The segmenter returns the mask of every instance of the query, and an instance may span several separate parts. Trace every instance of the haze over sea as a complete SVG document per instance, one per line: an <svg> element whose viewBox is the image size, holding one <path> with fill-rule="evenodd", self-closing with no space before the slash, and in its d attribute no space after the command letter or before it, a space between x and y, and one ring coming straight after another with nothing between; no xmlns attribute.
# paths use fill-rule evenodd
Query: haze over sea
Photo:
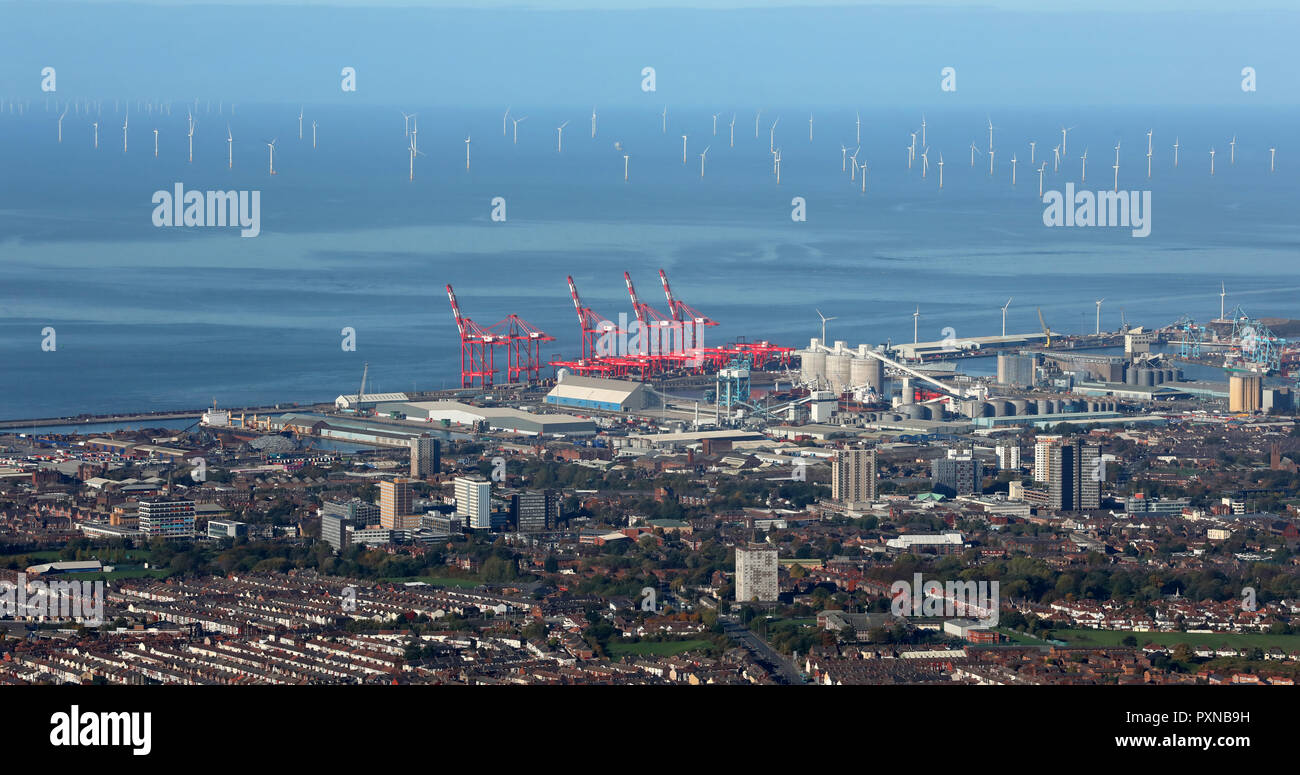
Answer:
<svg viewBox="0 0 1300 775"><path fill-rule="evenodd" d="M590 138L591 101L583 88L538 100L507 91L500 99L444 97L342 104L334 98L306 101L304 139L298 140L298 102L227 94L223 110L201 98L192 165L186 162L185 105L177 98L168 117L131 111L129 153L122 152L122 115L104 98L98 150L92 147L91 118L69 112L58 144L55 113L35 94L25 115L0 114L0 419L94 413L330 399L357 389L364 361L370 363L369 391L436 389L458 384L459 348L443 285L453 284L465 315L486 326L514 312L557 338L544 354L578 357L578 330L564 275L573 274L585 302L609 318L632 311L620 273L630 271L643 302L665 309L656 271L665 268L677 296L722 323L706 333L706 345L745 336L800 347L821 329L814 307L833 317L827 338L859 342L911 341L913 308L921 307L920 339L996 334L1009 296L1008 333L1037 331L1039 306L1054 332L1091 332L1097 299L1104 298L1102 328L1117 328L1122 310L1131 324L1162 325L1186 314L1202 322L1218 316L1218 283L1253 316L1300 317L1300 229L1295 218L1300 110L1276 101L1224 106L1037 105L1031 93L1005 93L945 102L937 90L937 60L925 98L834 102L827 95L762 104L742 89L731 99L718 87L713 108L696 91L678 108L670 96L651 95L639 106L598 107L598 137ZM1044 189L1111 189L1115 142L1122 141L1119 188L1152 190L1151 235L1139 240L1122 228L1046 228L1028 141L1037 140L1036 162L1048 161ZM152 194L178 182L188 189L261 190L261 236L241 240L236 229L154 228ZM841 170L841 143L854 149L854 111L861 109L866 193ZM931 167L922 180L919 155L909 172L906 147L925 113ZM419 113L419 157L412 183L400 110ZM768 128L780 115L781 185L773 180ZM970 167L970 143L986 148L991 117L997 154L993 178L982 153ZM506 104L522 121L517 146L500 132ZM1052 170L1061 125L1073 126L1059 173ZM507 222L490 221L491 199L506 198ZM792 197L807 199L807 222L791 221ZM1146 130L1154 130L1153 176L1146 180ZM339 348L344 326L357 329L356 352ZM57 352L41 351L41 330L57 330ZM277 138L274 178L268 175L266 141ZM227 169L226 123L234 134L234 169ZM556 127L566 120L563 154L556 153ZM1088 148L1087 184L1080 184L1080 153ZM728 147L728 122L735 111L735 148ZM465 171L465 135L471 135L471 171ZM1276 174L1268 173L1271 146L1278 147ZM319 121L317 149L311 149L311 120ZM1210 147L1218 149L1215 177L1209 175ZM630 154L630 181L623 182L623 153ZM1017 186L1011 187L1011 154L1017 155ZM1173 168L1174 136L1180 142L1180 167ZM702 179L699 152L710 145Z"/></svg>

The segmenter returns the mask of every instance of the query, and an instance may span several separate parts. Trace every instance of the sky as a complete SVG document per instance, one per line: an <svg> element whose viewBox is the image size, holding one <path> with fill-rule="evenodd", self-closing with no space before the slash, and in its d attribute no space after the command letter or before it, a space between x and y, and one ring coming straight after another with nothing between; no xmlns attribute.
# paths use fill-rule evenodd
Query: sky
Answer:
<svg viewBox="0 0 1300 775"><path fill-rule="evenodd" d="M1293 50L1300 10L1267 10L1277 2L1123 2L1053 3L1001 0L976 5L956 2L798 5L770 0L550 0L543 2L480 0L408 0L382 4L313 1L204 5L168 0L144 3L0 2L6 35L0 51L0 98L42 100L40 71L55 67L58 96L324 104L497 106L503 104L714 107L720 104L838 106L865 104L970 107L993 105L1220 105L1293 106L1300 97ZM1255 68L1257 91L1242 92L1242 68ZM356 91L341 89L343 67L356 68ZM955 92L941 90L942 70L956 70ZM655 91L643 89L646 67L655 68Z"/></svg>

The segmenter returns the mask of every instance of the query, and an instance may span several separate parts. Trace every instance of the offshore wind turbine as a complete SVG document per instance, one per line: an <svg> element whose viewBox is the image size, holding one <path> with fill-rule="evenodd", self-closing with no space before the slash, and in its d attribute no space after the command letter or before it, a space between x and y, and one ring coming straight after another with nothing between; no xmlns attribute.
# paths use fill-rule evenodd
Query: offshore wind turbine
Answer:
<svg viewBox="0 0 1300 775"><path fill-rule="evenodd" d="M856 118L856 144L860 146L860 127L861 125L860 112L855 112Z"/></svg>
<svg viewBox="0 0 1300 775"><path fill-rule="evenodd" d="M187 112L188 130L189 158L189 162L192 163L193 153L193 136L196 123L193 119L192 114L193 113Z"/></svg>
<svg viewBox="0 0 1300 775"><path fill-rule="evenodd" d="M988 154L989 158L989 172L990 178L993 174L994 166L994 159L995 151L992 149L990 149Z"/></svg>
<svg viewBox="0 0 1300 775"><path fill-rule="evenodd" d="M977 151L981 152L973 141L970 146L970 165L972 169L974 166L974 158Z"/></svg>
<svg viewBox="0 0 1300 775"><path fill-rule="evenodd" d="M594 139L596 135L596 128L597 118L596 109L594 105L591 116L591 138Z"/></svg>
<svg viewBox="0 0 1300 775"><path fill-rule="evenodd" d="M274 151L275 145L279 138L275 138L266 144L269 150L269 174L273 176L277 174L274 169L273 161L274 159Z"/></svg>
<svg viewBox="0 0 1300 775"><path fill-rule="evenodd" d="M868 168L864 161L860 166L863 173L861 177L861 192L865 194L865 185L866 187Z"/></svg>
<svg viewBox="0 0 1300 775"><path fill-rule="evenodd" d="M668 108L667 108L666 104L662 112L662 133L666 134L666 117Z"/></svg>
<svg viewBox="0 0 1300 775"><path fill-rule="evenodd" d="M1012 175L1011 182L1014 187L1016 183L1016 168L1017 160L1014 152L1011 159L1012 171Z"/></svg>
<svg viewBox="0 0 1300 775"><path fill-rule="evenodd" d="M507 123L509 118L510 108L508 106L503 116L503 136L507 136Z"/></svg>
<svg viewBox="0 0 1300 775"><path fill-rule="evenodd" d="M993 147L993 134L994 126L991 121L991 117L989 117L988 122L989 144L989 150L991 154Z"/></svg>
<svg viewBox="0 0 1300 775"><path fill-rule="evenodd" d="M1003 305L1001 309L1002 313L1002 336L1006 337L1006 314L1013 297L1010 297L1007 302Z"/></svg>
<svg viewBox="0 0 1300 775"><path fill-rule="evenodd" d="M153 132L155 140L155 158L159 157L158 156L158 135L159 131L155 128Z"/></svg>
<svg viewBox="0 0 1300 775"><path fill-rule="evenodd" d="M61 143L62 141L62 123L63 119L66 115L67 111L66 103L64 107L63 113L59 116L57 124L58 142Z"/></svg>
<svg viewBox="0 0 1300 775"><path fill-rule="evenodd" d="M916 136L919 132L915 131L910 131L911 139L911 143L909 147L909 151L908 168L911 169L913 161L915 157Z"/></svg>
<svg viewBox="0 0 1300 775"><path fill-rule="evenodd" d="M513 123L513 143L517 145L518 128L518 124L525 120L526 120L527 116L516 119L510 119Z"/></svg>
<svg viewBox="0 0 1300 775"><path fill-rule="evenodd" d="M687 134L681 135L683 143L682 147L683 153L683 164L685 165L687 161Z"/></svg>
<svg viewBox="0 0 1300 775"><path fill-rule="evenodd" d="M1033 164L1035 160L1035 153L1036 141L1028 141L1031 149L1031 155L1030 164Z"/></svg>
<svg viewBox="0 0 1300 775"><path fill-rule="evenodd" d="M717 119L721 112L712 114L712 135L716 137L717 131Z"/></svg>
<svg viewBox="0 0 1300 775"><path fill-rule="evenodd" d="M810 144L813 140L813 116L814 115L810 114L809 123L809 136Z"/></svg>
<svg viewBox="0 0 1300 775"><path fill-rule="evenodd" d="M570 122L566 119L557 129L557 153L562 153L562 130Z"/></svg>
<svg viewBox="0 0 1300 775"><path fill-rule="evenodd" d="M779 124L780 116L771 124L770 133L770 151L775 151L774 138L775 127Z"/></svg>
<svg viewBox="0 0 1300 775"><path fill-rule="evenodd" d="M711 146L706 146L703 152L699 153L700 163L700 177L703 178L705 169L705 161L707 152Z"/></svg>
<svg viewBox="0 0 1300 775"><path fill-rule="evenodd" d="M943 168L944 164L942 151L938 162L939 176L939 188L942 189L943 185ZM865 174L864 176L864 182L865 180ZM1013 176L1014 178L1014 171Z"/></svg>
<svg viewBox="0 0 1300 775"><path fill-rule="evenodd" d="M314 119L312 123L312 127L313 131L312 136L312 146L314 150L317 146L317 121Z"/></svg>
<svg viewBox="0 0 1300 775"><path fill-rule="evenodd" d="M852 164L851 177L851 181L856 181L856 172L859 166L857 162L857 156L860 151L860 145L850 157L849 157Z"/></svg>
<svg viewBox="0 0 1300 775"><path fill-rule="evenodd" d="M304 107L300 106L300 112L298 117L299 127L299 140L303 139L303 121L304 113L303 108Z"/></svg>
<svg viewBox="0 0 1300 775"><path fill-rule="evenodd" d="M734 136L735 116L734 112L730 121L730 147L734 147Z"/></svg>
<svg viewBox="0 0 1300 775"><path fill-rule="evenodd" d="M921 129L922 145L928 147L926 137L926 120L924 114L923 115L921 125Z"/></svg>
<svg viewBox="0 0 1300 775"><path fill-rule="evenodd" d="M230 126L228 123L228 136L227 140L228 146L228 168L233 169L233 138Z"/></svg>
<svg viewBox="0 0 1300 775"><path fill-rule="evenodd" d="M1038 172L1039 176L1039 195L1041 198L1043 191L1043 177L1045 170L1046 162L1041 162L1040 168Z"/></svg>
<svg viewBox="0 0 1300 775"><path fill-rule="evenodd" d="M921 156L922 162L922 178L924 179L928 171L928 146L922 152Z"/></svg>
<svg viewBox="0 0 1300 775"><path fill-rule="evenodd" d="M1273 173L1275 169L1275 155L1276 147L1269 147L1270 157L1270 173Z"/></svg>
<svg viewBox="0 0 1300 775"><path fill-rule="evenodd" d="M1230 166L1235 164L1235 148L1236 138L1234 134L1230 143Z"/></svg>
<svg viewBox="0 0 1300 775"><path fill-rule="evenodd" d="M847 147L843 144L841 145L842 155L842 171L847 171Z"/></svg>
<svg viewBox="0 0 1300 775"><path fill-rule="evenodd" d="M1062 136L1061 151L1062 155L1067 153L1067 132L1076 127L1066 127L1062 126L1061 129Z"/></svg>
<svg viewBox="0 0 1300 775"><path fill-rule="evenodd" d="M98 121L93 122L94 134L94 148L98 148Z"/></svg>
<svg viewBox="0 0 1300 775"><path fill-rule="evenodd" d="M623 157L625 162L624 173L624 177L625 183L628 179L628 169L629 155L625 154Z"/></svg>
<svg viewBox="0 0 1300 775"><path fill-rule="evenodd" d="M1059 145L1053 148L1054 158L1054 173L1059 172L1059 167L1061 151L1061 147Z"/></svg>
<svg viewBox="0 0 1300 775"><path fill-rule="evenodd" d="M1081 182L1086 182L1086 167L1087 151L1087 147L1085 147L1085 150L1081 157Z"/></svg>
<svg viewBox="0 0 1300 775"><path fill-rule="evenodd" d="M1152 172L1152 155L1153 151L1152 146L1152 130L1148 130L1147 134L1148 140L1147 163L1148 163L1147 176L1150 180Z"/></svg>
<svg viewBox="0 0 1300 775"><path fill-rule="evenodd" d="M470 170L470 152L471 136L467 135L465 140L466 158L466 170Z"/></svg>
<svg viewBox="0 0 1300 775"><path fill-rule="evenodd" d="M1211 160L1210 169L1210 173L1212 177L1215 173L1215 165L1214 163L1216 150L1212 147L1210 151L1210 162Z"/></svg>
<svg viewBox="0 0 1300 775"><path fill-rule="evenodd" d="M1178 165L1178 157L1179 141L1177 137L1173 145L1174 153L1174 165L1177 169Z"/></svg>
<svg viewBox="0 0 1300 775"><path fill-rule="evenodd" d="M759 137L759 128L761 113L761 109L756 112L755 121L755 138L758 139Z"/></svg>

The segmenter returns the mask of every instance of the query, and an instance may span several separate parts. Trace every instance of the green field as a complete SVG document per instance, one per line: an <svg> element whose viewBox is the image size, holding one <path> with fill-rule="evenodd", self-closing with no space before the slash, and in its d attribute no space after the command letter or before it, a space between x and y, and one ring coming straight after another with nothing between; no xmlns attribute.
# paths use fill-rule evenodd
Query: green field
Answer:
<svg viewBox="0 0 1300 775"><path fill-rule="evenodd" d="M1190 633L1168 632L1140 632L1078 629L1052 631L1053 636L1067 642L1072 646L1118 646L1126 636L1133 635L1141 647L1153 642L1164 646L1183 644L1191 646L1224 646L1236 648L1280 648L1288 652L1300 649L1300 635L1278 635L1251 633Z"/></svg>
<svg viewBox="0 0 1300 775"><path fill-rule="evenodd" d="M712 641L696 639L697 640L653 642L646 641L635 643L611 642L608 646L607 651L609 656L616 659L627 656L654 656L661 657L677 655L688 651L704 649L713 646Z"/></svg>

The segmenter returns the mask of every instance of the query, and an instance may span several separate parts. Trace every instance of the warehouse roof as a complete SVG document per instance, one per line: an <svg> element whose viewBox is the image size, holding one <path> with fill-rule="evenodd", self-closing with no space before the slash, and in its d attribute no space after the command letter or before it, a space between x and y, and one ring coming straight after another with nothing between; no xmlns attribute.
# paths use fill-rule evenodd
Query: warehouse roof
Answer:
<svg viewBox="0 0 1300 775"><path fill-rule="evenodd" d="M566 375L548 394L548 399L552 396L598 402L621 404L639 390L644 388L643 383L570 375Z"/></svg>

